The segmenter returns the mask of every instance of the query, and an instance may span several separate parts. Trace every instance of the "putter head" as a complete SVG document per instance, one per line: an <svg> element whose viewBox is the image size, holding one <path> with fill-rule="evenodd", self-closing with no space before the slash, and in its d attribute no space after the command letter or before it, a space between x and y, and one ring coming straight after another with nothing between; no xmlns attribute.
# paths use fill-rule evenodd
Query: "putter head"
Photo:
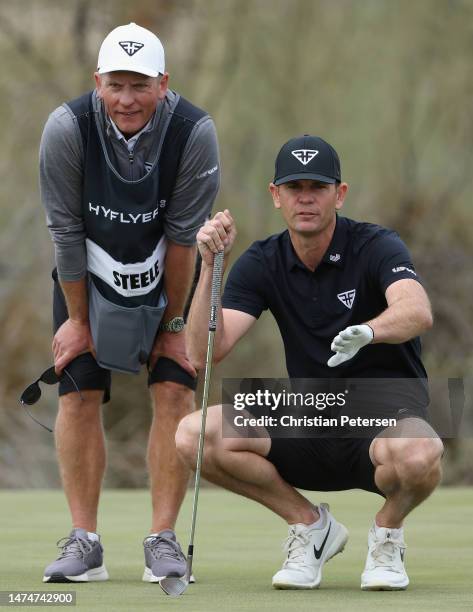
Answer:
<svg viewBox="0 0 473 612"><path fill-rule="evenodd" d="M159 584L163 591L168 595L173 597L177 597L183 594L187 587L189 583L186 579L186 575L182 577L165 577L160 580Z"/></svg>

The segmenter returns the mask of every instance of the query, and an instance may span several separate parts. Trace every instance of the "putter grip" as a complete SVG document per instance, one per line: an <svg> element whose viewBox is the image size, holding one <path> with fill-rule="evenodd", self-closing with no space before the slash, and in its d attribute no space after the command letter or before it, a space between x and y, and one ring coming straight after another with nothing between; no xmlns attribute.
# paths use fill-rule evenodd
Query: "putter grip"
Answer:
<svg viewBox="0 0 473 612"><path fill-rule="evenodd" d="M212 280L210 310L209 331L215 331L217 324L217 316L220 297L223 269L224 251L218 253L214 256L214 260Z"/></svg>

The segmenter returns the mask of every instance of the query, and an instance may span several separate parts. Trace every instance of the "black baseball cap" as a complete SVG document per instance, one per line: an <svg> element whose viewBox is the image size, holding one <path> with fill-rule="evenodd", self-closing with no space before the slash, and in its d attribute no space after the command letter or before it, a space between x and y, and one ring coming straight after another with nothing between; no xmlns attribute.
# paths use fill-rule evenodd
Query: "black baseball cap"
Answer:
<svg viewBox="0 0 473 612"><path fill-rule="evenodd" d="M274 184L279 185L293 180L304 179L310 179L333 184L341 179L340 161L337 153L333 147L320 137L305 135L291 139L282 146L276 158Z"/></svg>

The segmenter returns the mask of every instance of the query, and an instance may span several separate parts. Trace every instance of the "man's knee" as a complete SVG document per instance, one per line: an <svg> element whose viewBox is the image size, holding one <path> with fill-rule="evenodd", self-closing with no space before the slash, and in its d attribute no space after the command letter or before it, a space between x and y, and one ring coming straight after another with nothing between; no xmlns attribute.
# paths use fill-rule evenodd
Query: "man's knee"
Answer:
<svg viewBox="0 0 473 612"><path fill-rule="evenodd" d="M88 421L96 418L101 419L101 406L103 395L103 391L95 390L85 390L80 393L74 392L68 393L59 397L59 415L67 420Z"/></svg>
<svg viewBox="0 0 473 612"><path fill-rule="evenodd" d="M432 482L436 485L439 481L441 476L441 458L443 451L443 444L439 438L423 438L412 441L411 448L407 450L406 456L403 463L404 467L404 474L405 478L414 484L427 481Z"/></svg>
<svg viewBox="0 0 473 612"><path fill-rule="evenodd" d="M158 411L170 411L174 414L182 415L187 414L193 410L194 406L194 391L185 385L171 381L164 381L151 385L150 389L155 407Z"/></svg>
<svg viewBox="0 0 473 612"><path fill-rule="evenodd" d="M440 439L432 437L433 438L422 438L392 439L388 442L390 448L388 454L390 461L394 466L399 479L400 483L406 486L420 486L427 482L436 486L441 476L441 466L440 462L443 451L443 445Z"/></svg>
<svg viewBox="0 0 473 612"><path fill-rule="evenodd" d="M186 398L193 397L194 392L190 388L183 384L177 382L171 381L163 381L158 383L154 383L150 388L153 393L157 393L161 396L180 396Z"/></svg>
<svg viewBox="0 0 473 612"><path fill-rule="evenodd" d="M196 464L201 427L201 412L199 411L188 415L181 420L176 431L175 440L177 450L183 461L189 466L194 468ZM208 458L212 451L215 441L216 432L218 431L218 416L213 409L219 407L210 407L207 417L204 444L204 458Z"/></svg>
<svg viewBox="0 0 473 612"><path fill-rule="evenodd" d="M198 446L199 430L199 420L195 418L198 416L196 412L187 416L182 419L179 424L175 436L175 442L177 451L185 463L189 465L195 464L195 458Z"/></svg>

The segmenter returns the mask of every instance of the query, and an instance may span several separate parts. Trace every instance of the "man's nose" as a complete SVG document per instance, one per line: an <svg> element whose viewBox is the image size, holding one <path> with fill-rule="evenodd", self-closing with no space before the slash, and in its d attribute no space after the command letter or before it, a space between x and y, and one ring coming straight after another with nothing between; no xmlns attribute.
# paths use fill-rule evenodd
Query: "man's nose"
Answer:
<svg viewBox="0 0 473 612"><path fill-rule="evenodd" d="M299 198L301 202L306 203L310 203L314 201L314 194L312 190L308 189L303 189L300 193Z"/></svg>
<svg viewBox="0 0 473 612"><path fill-rule="evenodd" d="M120 93L120 104L124 106L131 106L134 102L134 98L132 90L128 88L124 88Z"/></svg>

